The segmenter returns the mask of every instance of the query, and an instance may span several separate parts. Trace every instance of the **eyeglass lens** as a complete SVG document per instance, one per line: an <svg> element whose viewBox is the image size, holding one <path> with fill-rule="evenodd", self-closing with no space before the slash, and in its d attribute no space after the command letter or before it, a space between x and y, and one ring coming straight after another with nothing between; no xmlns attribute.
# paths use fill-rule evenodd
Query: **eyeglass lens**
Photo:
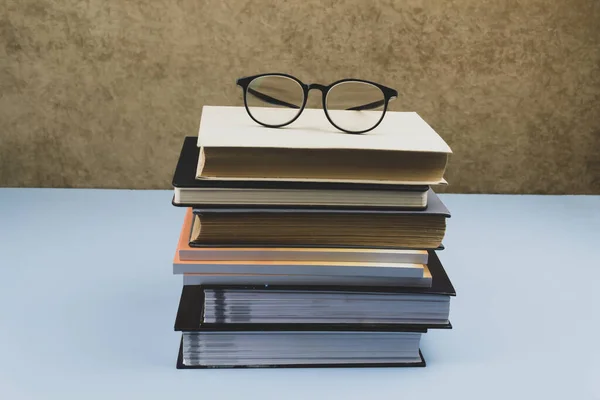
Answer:
<svg viewBox="0 0 600 400"><path fill-rule="evenodd" d="M301 110L304 100L304 91L301 85L296 81L290 78L281 76L262 76L251 81L247 88L246 95L246 101L249 112L254 119L268 125L278 125L285 124L293 120Z"/></svg>

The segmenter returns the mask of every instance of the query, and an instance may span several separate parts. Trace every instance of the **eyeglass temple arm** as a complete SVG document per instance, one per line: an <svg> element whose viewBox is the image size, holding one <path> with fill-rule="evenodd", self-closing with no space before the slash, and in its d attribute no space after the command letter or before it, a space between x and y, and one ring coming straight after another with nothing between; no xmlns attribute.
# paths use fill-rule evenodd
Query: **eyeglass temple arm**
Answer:
<svg viewBox="0 0 600 400"><path fill-rule="evenodd" d="M347 110L357 110L355 111L367 110L377 108L382 106L385 105L385 100L380 100L374 102L350 108ZM397 98L397 93L394 93L390 99L388 100L393 100Z"/></svg>
<svg viewBox="0 0 600 400"><path fill-rule="evenodd" d="M251 88L248 88L247 91L251 94L260 99L271 104L283 106L296 109L301 108L295 105L275 98L259 92ZM351 110L358 111L367 110L377 108L385 104L385 100L380 100L378 101L354 107L349 108L346 110Z"/></svg>
<svg viewBox="0 0 600 400"><path fill-rule="evenodd" d="M359 111L372 109L377 108L384 105L385 104L385 100L380 100L378 101L362 105L349 108L346 110L352 110Z"/></svg>
<svg viewBox="0 0 600 400"><path fill-rule="evenodd" d="M296 105L280 100L259 92L251 88L248 88L247 91L251 94L260 99L271 104L283 106L296 109L299 109L300 107Z"/></svg>

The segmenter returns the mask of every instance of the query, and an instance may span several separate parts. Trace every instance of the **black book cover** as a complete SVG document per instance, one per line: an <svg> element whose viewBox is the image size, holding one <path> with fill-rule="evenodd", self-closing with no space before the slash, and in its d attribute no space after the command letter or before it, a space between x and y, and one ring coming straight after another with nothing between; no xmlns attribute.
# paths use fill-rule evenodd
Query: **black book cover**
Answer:
<svg viewBox="0 0 600 400"><path fill-rule="evenodd" d="M428 267L432 276L432 287L387 287L365 286L354 287L350 286L298 286L276 285L263 286L247 285L187 285L183 287L174 328L177 331L196 331L208 329L217 330L307 330L323 329L323 324L203 324L204 289L250 289L269 290L338 291L404 293L432 294L452 296L456 296L455 290L435 251L429 251L429 258ZM451 329L453 325L449 322L445 324L328 324L326 329L345 330L353 329L357 330L400 331L421 331L425 329Z"/></svg>
<svg viewBox="0 0 600 400"><path fill-rule="evenodd" d="M195 175L199 156L200 150L197 146L197 137L191 136L186 136L184 140L172 180L172 187L177 188L202 189L205 188L241 188L264 189L285 189L292 190L296 189L313 190L369 190L392 191L407 191L424 192L429 189L429 185L405 185L383 184L370 184L338 182L305 182L283 181L243 181L208 179L196 179ZM172 203L174 206L187 207L193 207L195 204L185 203L175 203L173 199ZM212 205L202 205L203 208L210 208ZM216 203L215 207L220 206Z"/></svg>
<svg viewBox="0 0 600 400"><path fill-rule="evenodd" d="M212 369L251 368L343 368L377 367L426 367L426 362L420 349L419 352L421 362L409 363L365 363L345 364L341 363L331 364L287 364L255 365L233 366L187 366L183 364L183 340L181 340L176 364L176 369Z"/></svg>

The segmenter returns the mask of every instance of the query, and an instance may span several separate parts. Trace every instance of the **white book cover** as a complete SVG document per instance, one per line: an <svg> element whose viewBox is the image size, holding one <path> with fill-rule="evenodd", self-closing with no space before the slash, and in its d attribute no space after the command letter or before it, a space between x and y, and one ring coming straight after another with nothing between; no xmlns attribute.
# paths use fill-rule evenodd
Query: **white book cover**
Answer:
<svg viewBox="0 0 600 400"><path fill-rule="evenodd" d="M244 107L232 106L203 106L197 143L198 147L253 147L276 148L372 150L414 152L426 152L452 154L451 149L441 136L424 120L415 112L387 111L383 120L376 128L363 134L349 134L338 130L327 119L323 109L305 109L297 120L287 126L280 128L265 127L252 120ZM372 111L355 111L345 110L348 119L359 118L358 114ZM268 112L278 112L278 108L268 109Z"/></svg>

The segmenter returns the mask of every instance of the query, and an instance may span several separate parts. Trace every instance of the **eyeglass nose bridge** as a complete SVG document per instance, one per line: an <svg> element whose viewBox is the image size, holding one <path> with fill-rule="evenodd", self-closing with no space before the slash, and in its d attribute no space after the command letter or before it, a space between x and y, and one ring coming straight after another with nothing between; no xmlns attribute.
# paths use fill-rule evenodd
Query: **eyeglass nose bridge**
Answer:
<svg viewBox="0 0 600 400"><path fill-rule="evenodd" d="M306 87L308 87L308 91L315 89L320 91L324 94L327 89L327 87L323 85L315 83L311 84L310 84Z"/></svg>

